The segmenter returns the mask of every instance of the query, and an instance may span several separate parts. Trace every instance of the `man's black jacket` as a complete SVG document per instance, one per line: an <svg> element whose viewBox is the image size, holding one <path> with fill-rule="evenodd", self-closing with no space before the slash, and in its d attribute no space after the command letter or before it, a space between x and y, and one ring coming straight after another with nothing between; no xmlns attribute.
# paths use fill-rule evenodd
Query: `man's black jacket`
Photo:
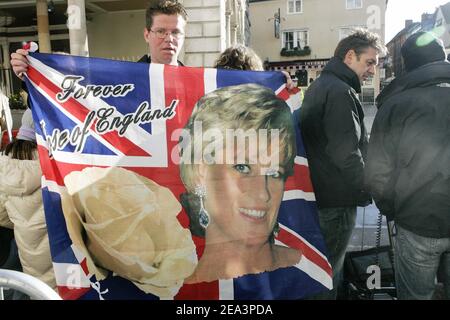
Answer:
<svg viewBox="0 0 450 320"><path fill-rule="evenodd" d="M334 57L329 62L318 79L312 83L306 92L300 112L300 126L308 159L314 191L319 208L325 208L364 205L370 204L370 197L363 191L364 181L364 161L368 140L367 133L364 123L364 115L362 107L357 95L361 90L360 83L356 73L347 66L338 58Z"/></svg>
<svg viewBox="0 0 450 320"><path fill-rule="evenodd" d="M403 228L425 237L439 238L450 237L450 63L442 61L428 64L414 70L394 80L377 99L379 109L374 122L369 146L366 177L376 204L382 213L392 218Z"/></svg>

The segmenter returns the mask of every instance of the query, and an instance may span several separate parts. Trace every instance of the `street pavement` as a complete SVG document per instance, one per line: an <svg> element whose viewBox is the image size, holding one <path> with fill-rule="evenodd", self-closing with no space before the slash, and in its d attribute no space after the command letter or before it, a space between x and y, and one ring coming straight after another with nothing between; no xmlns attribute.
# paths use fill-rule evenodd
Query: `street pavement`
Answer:
<svg viewBox="0 0 450 320"><path fill-rule="evenodd" d="M378 210L374 204L372 204L364 208L360 207L357 208L357 215L355 227L350 240L349 246L347 247L347 251L357 251L371 248L376 246L377 231L378 221ZM380 245L388 245L389 243L386 221L385 217L383 215L382 221Z"/></svg>
<svg viewBox="0 0 450 320"><path fill-rule="evenodd" d="M358 207L357 212L356 226L354 230L347 250L352 251L368 249L376 246L376 240L378 216L378 210L374 204L372 204L364 208ZM363 107L365 115L364 121L368 132L370 133L377 109L374 104L363 104ZM389 244L386 220L384 216L382 220L381 237L381 245L387 245Z"/></svg>

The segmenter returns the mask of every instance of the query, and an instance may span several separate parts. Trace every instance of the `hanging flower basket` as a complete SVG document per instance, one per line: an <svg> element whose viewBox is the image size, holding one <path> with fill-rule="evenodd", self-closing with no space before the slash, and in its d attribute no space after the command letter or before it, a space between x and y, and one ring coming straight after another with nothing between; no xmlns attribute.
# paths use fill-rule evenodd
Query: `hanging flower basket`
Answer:
<svg viewBox="0 0 450 320"><path fill-rule="evenodd" d="M296 47L292 49L283 48L280 53L281 56L287 56L285 57L294 56L307 56L311 54L311 50L309 46L306 46L303 48Z"/></svg>
<svg viewBox="0 0 450 320"><path fill-rule="evenodd" d="M11 94L9 98L9 106L11 110L23 110L27 109L27 106L22 97L20 93L14 93L16 94Z"/></svg>

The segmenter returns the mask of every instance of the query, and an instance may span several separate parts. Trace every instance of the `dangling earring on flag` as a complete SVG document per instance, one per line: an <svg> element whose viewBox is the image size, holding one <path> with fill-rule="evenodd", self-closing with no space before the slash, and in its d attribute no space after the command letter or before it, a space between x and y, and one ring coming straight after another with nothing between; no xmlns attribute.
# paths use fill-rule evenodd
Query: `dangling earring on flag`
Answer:
<svg viewBox="0 0 450 320"><path fill-rule="evenodd" d="M280 227L278 221L275 224L271 233L269 236L269 243L274 244L275 242L275 238L278 237L280 229Z"/></svg>
<svg viewBox="0 0 450 320"><path fill-rule="evenodd" d="M208 226L210 221L210 217L204 206L204 201L203 201L206 196L206 190L204 186L200 185L197 185L199 186L196 186L194 192L196 196L198 196L200 203L200 209L198 214L200 226L201 225L205 230Z"/></svg>
<svg viewBox="0 0 450 320"><path fill-rule="evenodd" d="M275 225L274 224L273 233L274 238L278 237L280 230L279 222L277 221Z"/></svg>

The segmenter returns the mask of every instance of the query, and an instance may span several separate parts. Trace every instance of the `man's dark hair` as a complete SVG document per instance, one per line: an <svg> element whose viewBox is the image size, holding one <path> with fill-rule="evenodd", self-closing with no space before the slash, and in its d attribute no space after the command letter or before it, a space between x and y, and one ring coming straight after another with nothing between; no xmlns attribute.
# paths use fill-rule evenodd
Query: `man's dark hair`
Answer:
<svg viewBox="0 0 450 320"><path fill-rule="evenodd" d="M354 50L358 58L364 52L370 47L371 47L378 51L379 54L383 54L386 53L386 47L382 43L380 37L375 33L362 29L356 29L355 32L340 41L335 50L334 56L339 58L343 61L348 51Z"/></svg>
<svg viewBox="0 0 450 320"><path fill-rule="evenodd" d="M175 0L151 0L146 10L146 27L149 31L153 23L153 17L158 14L173 15L181 15L186 22L187 18L187 14L184 6Z"/></svg>

